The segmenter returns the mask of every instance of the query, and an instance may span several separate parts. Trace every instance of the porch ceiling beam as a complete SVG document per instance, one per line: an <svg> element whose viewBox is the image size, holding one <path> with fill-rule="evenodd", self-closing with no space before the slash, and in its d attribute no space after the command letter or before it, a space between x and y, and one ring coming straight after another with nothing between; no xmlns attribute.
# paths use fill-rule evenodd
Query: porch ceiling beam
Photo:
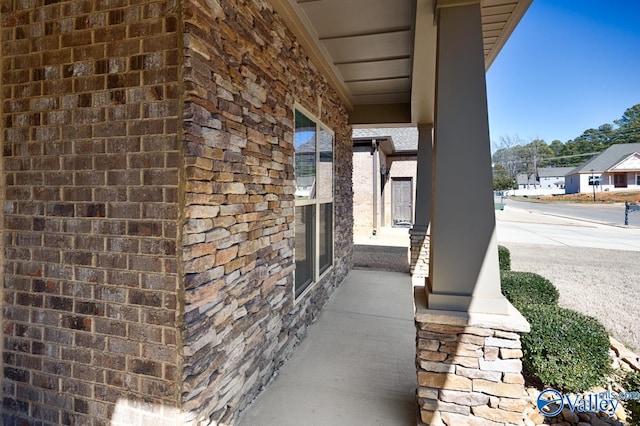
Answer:
<svg viewBox="0 0 640 426"><path fill-rule="evenodd" d="M435 76L435 64L437 28L434 22L435 17L433 0L417 0L416 6L414 51L412 77L412 94L411 98L412 114L411 119L414 124L429 124L434 122Z"/></svg>
<svg viewBox="0 0 640 426"><path fill-rule="evenodd" d="M352 83L373 82L378 82L382 81L395 80L406 79L410 78L410 75L397 75L399 76L381 77L369 78L359 79L345 80L345 83ZM371 61L366 61L369 62Z"/></svg>
<svg viewBox="0 0 640 426"><path fill-rule="evenodd" d="M377 62L393 61L407 59L411 59L411 55L399 55L401 56L385 57L381 57L374 60L369 59L357 60L337 62L336 61L335 65L342 65L357 64ZM393 78L405 78L403 77L390 77ZM344 82L349 82L348 80Z"/></svg>
<svg viewBox="0 0 640 426"><path fill-rule="evenodd" d="M371 127L372 124L378 127L395 127L399 125L405 125L411 122L411 105L408 103L397 103L395 104L378 104L356 105L350 114L349 123L355 126L360 125L363 127Z"/></svg>
<svg viewBox="0 0 640 426"><path fill-rule="evenodd" d="M400 33L406 33L412 29L409 27L400 27L393 29L388 29L381 31L376 31L348 34L333 36L323 37L319 38L320 41L337 40L341 40L353 38L372 36L385 35Z"/></svg>

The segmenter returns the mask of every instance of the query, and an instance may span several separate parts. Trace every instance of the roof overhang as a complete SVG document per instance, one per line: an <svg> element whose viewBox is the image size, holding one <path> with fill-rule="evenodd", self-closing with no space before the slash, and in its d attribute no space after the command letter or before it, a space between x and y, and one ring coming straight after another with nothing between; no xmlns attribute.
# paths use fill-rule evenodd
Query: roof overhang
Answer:
<svg viewBox="0 0 640 426"><path fill-rule="evenodd" d="M357 127L371 127L428 124L434 121L436 43L437 31L435 15L437 8L453 4L480 2L482 9L482 23L486 70L490 67L533 0L272 0L273 8L284 20L313 62L336 91L350 112L350 123Z"/></svg>

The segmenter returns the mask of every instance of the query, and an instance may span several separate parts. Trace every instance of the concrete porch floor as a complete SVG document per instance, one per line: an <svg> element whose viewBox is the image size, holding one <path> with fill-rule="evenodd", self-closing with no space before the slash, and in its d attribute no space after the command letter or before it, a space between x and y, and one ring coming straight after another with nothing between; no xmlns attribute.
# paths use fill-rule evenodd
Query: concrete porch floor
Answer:
<svg viewBox="0 0 640 426"><path fill-rule="evenodd" d="M417 416L415 354L415 332L411 280L409 274L403 273L353 269L336 291L316 322L308 328L308 333L290 359L282 368L277 377L239 418L237 424L244 426L290 426L308 425L312 426L369 425L402 426L415 425Z"/></svg>

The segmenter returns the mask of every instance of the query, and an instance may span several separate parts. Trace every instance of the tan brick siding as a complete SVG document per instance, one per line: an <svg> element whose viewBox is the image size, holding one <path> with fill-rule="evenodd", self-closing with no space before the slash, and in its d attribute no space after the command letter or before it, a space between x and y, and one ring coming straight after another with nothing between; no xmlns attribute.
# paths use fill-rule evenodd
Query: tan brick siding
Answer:
<svg viewBox="0 0 640 426"><path fill-rule="evenodd" d="M354 233L371 235L372 230L372 224L373 204L372 193L373 189L372 166L372 156L370 152L370 148L355 147L353 154L353 179L354 227Z"/></svg>
<svg viewBox="0 0 640 426"><path fill-rule="evenodd" d="M374 195L373 182L373 168L372 163L373 159L370 148L361 146L355 146L353 152L354 224L354 233L361 235L371 235L373 228L373 199ZM378 228L392 226L393 222L392 201L393 197L392 188L392 179L401 177L406 178L412 178L413 188L413 204L415 208L415 191L417 162L414 156L392 156L388 157L382 152L378 152L379 164L389 168L389 174L384 185L384 189L381 188L382 183L380 174L378 174L375 195L377 199Z"/></svg>

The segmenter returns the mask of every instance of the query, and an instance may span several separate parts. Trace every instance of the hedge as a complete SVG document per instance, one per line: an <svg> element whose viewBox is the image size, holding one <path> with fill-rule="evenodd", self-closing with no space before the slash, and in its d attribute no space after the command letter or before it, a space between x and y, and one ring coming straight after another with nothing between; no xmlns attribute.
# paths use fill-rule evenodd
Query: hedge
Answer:
<svg viewBox="0 0 640 426"><path fill-rule="evenodd" d="M531 332L522 335L523 363L525 370L539 378L545 386L550 386L565 392L583 392L603 383L606 376L611 371L609 355L609 338L604 326L597 320L572 310L553 305L530 304L518 308L531 325Z"/></svg>
<svg viewBox="0 0 640 426"><path fill-rule="evenodd" d="M511 262L510 253L509 249L501 245L498 245L499 267L500 271L510 271L511 269Z"/></svg>
<svg viewBox="0 0 640 426"><path fill-rule="evenodd" d="M627 422L632 426L640 426L640 400L635 399L631 399L625 402L625 408L628 415ZM636 392L640 391L640 372L634 371L629 371L624 378L622 384L627 392Z"/></svg>
<svg viewBox="0 0 640 426"><path fill-rule="evenodd" d="M555 286L547 279L535 273L508 271L501 271L501 284L502 292L505 296L515 307L519 309L528 305L533 304L554 305L558 303L559 293Z"/></svg>

